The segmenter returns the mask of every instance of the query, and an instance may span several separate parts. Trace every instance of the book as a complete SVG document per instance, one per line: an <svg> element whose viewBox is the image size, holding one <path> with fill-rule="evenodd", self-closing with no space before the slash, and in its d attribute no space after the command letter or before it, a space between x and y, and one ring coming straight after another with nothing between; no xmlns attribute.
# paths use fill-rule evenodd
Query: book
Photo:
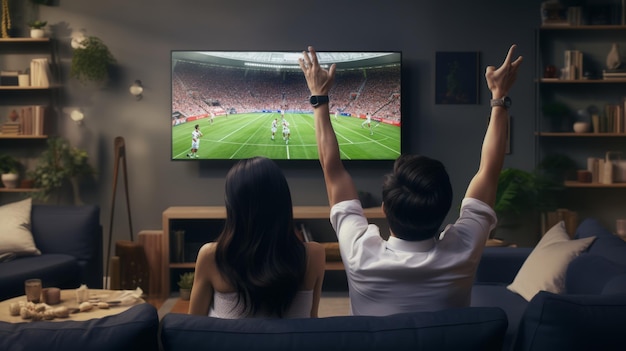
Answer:
<svg viewBox="0 0 626 351"><path fill-rule="evenodd" d="M31 72L31 86L36 87L48 87L50 84L50 67L49 62L47 58L36 58L31 60L30 70Z"/></svg>

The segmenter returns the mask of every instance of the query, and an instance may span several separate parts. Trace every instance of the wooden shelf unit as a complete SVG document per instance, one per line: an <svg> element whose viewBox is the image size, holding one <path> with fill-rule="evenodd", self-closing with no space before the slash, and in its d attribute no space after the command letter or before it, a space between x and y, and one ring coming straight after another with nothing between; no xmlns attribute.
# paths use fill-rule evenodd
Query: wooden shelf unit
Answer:
<svg viewBox="0 0 626 351"><path fill-rule="evenodd" d="M542 25L537 29L535 38L536 46L535 91L536 96L535 117L535 165L539 165L550 155L563 155L573 160L579 169L587 169L590 158L604 158L607 151L626 151L626 134L624 130L606 128L607 132L594 132L591 114L596 112L602 120L606 113L605 106L610 104L626 106L626 78L603 78L603 70L607 69L606 58L614 43L621 45L626 33L626 25ZM603 184L599 183L585 183L569 180L564 183L565 188L558 206L577 211L581 217L595 217L602 221L613 222L620 205L614 205L621 199L626 183ZM566 50L578 50L582 55L582 69L576 75L568 77L573 79L545 78L546 68L551 65L557 68L557 73L568 64L568 59L572 59L571 65L577 64L575 56L566 56ZM593 131L585 133L574 133L572 124L577 121L590 122ZM550 115L550 105L553 103L565 105L569 111L558 116Z"/></svg>
<svg viewBox="0 0 626 351"><path fill-rule="evenodd" d="M209 220L224 221L227 212L223 206L177 206L167 208L162 215L163 226L162 245L162 286L161 291L164 297L168 297L171 291L171 283L172 270L178 269L193 270L195 267L195 262L170 262L171 252L170 244L172 232L171 224L173 220ZM294 221L304 220L318 221L325 221L329 223L330 207L326 206L294 206ZM364 211L368 219L384 219L385 217L380 207L364 209ZM327 262L326 267L327 270L344 270L343 262Z"/></svg>

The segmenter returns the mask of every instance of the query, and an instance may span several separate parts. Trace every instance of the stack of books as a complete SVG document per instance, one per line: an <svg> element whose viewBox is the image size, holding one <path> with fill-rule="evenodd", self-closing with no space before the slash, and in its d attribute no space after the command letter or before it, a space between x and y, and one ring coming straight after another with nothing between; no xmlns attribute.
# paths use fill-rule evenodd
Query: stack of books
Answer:
<svg viewBox="0 0 626 351"><path fill-rule="evenodd" d="M1 134L4 135L20 135L21 133L21 126L19 122L7 122L3 124L2 125L1 130Z"/></svg>
<svg viewBox="0 0 626 351"><path fill-rule="evenodd" d="M626 79L626 68L619 68L615 69L604 69L603 72L603 79Z"/></svg>

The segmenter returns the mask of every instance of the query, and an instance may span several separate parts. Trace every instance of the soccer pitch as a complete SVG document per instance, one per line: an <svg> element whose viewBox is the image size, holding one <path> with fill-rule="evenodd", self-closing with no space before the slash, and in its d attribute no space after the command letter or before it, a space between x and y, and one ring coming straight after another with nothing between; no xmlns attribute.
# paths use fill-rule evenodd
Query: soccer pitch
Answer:
<svg viewBox="0 0 626 351"><path fill-rule="evenodd" d="M225 116L216 116L211 125L209 117L192 121L172 127L172 159L186 159L191 147L191 134L197 123L202 134L198 151L198 159L240 159L258 156L264 156L273 159L292 159L297 160L318 159L318 155L315 134L313 113L285 113L285 118L288 122L291 135L288 143L283 139L280 112L237 114ZM344 116L330 117L340 146L341 158L345 160L391 160L399 157L401 137L400 127L372 121L372 135L367 127L361 128L363 119ZM271 125L274 118L278 118L278 127L273 141L271 138Z"/></svg>

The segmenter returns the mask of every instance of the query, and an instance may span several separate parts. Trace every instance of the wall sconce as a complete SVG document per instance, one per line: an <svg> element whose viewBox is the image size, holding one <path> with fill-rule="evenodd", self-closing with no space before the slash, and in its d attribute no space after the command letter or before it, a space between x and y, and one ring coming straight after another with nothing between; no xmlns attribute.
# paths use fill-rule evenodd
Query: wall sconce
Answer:
<svg viewBox="0 0 626 351"><path fill-rule="evenodd" d="M139 80L135 80L135 82L130 86L129 90L132 95L135 96L135 97L137 101L141 100L143 96L142 95L143 89L142 82Z"/></svg>
<svg viewBox="0 0 626 351"><path fill-rule="evenodd" d="M84 115L82 111L79 109L75 109L71 111L70 116L71 119L78 124L82 124L83 118L84 120Z"/></svg>

